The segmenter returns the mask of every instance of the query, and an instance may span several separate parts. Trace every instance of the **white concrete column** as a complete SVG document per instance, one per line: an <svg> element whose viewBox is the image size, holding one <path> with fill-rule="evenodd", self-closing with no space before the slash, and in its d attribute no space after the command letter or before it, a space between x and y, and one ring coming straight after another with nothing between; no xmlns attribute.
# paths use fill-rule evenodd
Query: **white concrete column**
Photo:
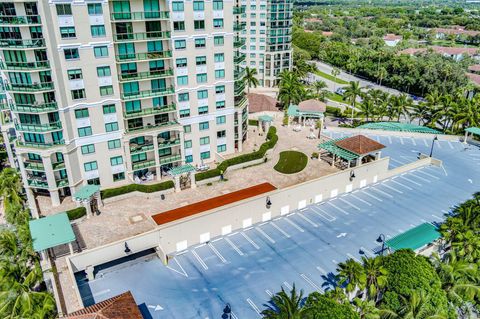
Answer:
<svg viewBox="0 0 480 319"><path fill-rule="evenodd" d="M179 192L181 191L180 182L180 177L181 176L177 175L175 177L174 175L174 180L175 192Z"/></svg>
<svg viewBox="0 0 480 319"><path fill-rule="evenodd" d="M60 200L59 191L57 190L49 190L51 202L53 207L59 206L60 204Z"/></svg>
<svg viewBox="0 0 480 319"><path fill-rule="evenodd" d="M467 144L468 134L468 133L466 130L465 133L464 144Z"/></svg>
<svg viewBox="0 0 480 319"><path fill-rule="evenodd" d="M74 253L73 249L72 242L70 242L68 243L70 254L71 255L75 254Z"/></svg>
<svg viewBox="0 0 480 319"><path fill-rule="evenodd" d="M33 218L38 219L39 217L39 213L36 205L35 198L32 188L26 187L25 188L27 196L28 206L30 210L31 214ZM27 175L25 169L24 165L23 158L20 154L17 158L23 182L23 185L28 185Z"/></svg>
<svg viewBox="0 0 480 319"><path fill-rule="evenodd" d="M189 173L190 175L191 188L194 189L198 186L196 185L195 172L197 171L193 171Z"/></svg>
<svg viewBox="0 0 480 319"><path fill-rule="evenodd" d="M83 206L86 208L86 212L87 220L92 215L91 204L90 206L90 201L86 201L82 202Z"/></svg>
<svg viewBox="0 0 480 319"><path fill-rule="evenodd" d="M154 150L154 155L156 167L156 178L157 180L161 180L161 170L159 157L158 150L159 150L158 143L158 139L157 135L154 135L152 136L153 140Z"/></svg>
<svg viewBox="0 0 480 319"><path fill-rule="evenodd" d="M381 151L378 151L375 155L375 160L377 160L381 158Z"/></svg>
<svg viewBox="0 0 480 319"><path fill-rule="evenodd" d="M333 168L335 163L336 157L336 156L337 155L333 154L332 153L333 157L331 165Z"/></svg>

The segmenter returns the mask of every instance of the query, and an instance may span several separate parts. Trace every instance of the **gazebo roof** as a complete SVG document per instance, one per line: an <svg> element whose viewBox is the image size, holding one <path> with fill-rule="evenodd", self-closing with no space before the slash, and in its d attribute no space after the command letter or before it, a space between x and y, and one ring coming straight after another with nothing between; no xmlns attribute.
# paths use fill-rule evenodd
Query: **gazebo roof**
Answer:
<svg viewBox="0 0 480 319"><path fill-rule="evenodd" d="M336 141L337 142L342 140L346 138L338 138L340 139L335 139L319 144L318 147L319 149L323 149L329 152L334 155L339 157L345 160L350 161L358 158L359 156L356 154L346 150L336 145Z"/></svg>
<svg viewBox="0 0 480 319"><path fill-rule="evenodd" d="M346 138L336 142L335 144L339 147L343 149L358 155L364 155L375 152L386 147L384 145L363 135L357 135L352 137Z"/></svg>
<svg viewBox="0 0 480 319"><path fill-rule="evenodd" d="M249 108L248 106L249 113L252 113L268 111L276 112L280 110L276 107L278 101L274 98L267 95L254 93L250 93L246 96L248 97Z"/></svg>
<svg viewBox="0 0 480 319"><path fill-rule="evenodd" d="M289 106L287 113L288 116L296 117L303 116L317 118L323 118L324 116L323 112L315 111L303 111L299 109L299 106L293 104Z"/></svg>
<svg viewBox="0 0 480 319"><path fill-rule="evenodd" d="M190 172L195 171L195 166L194 168L191 164L188 164L184 165L175 167L170 170L169 169L169 174L173 176L179 175Z"/></svg>
<svg viewBox="0 0 480 319"><path fill-rule="evenodd" d="M474 135L479 135L480 137L480 128L476 127L470 127L465 130L465 131L469 133L476 134Z"/></svg>
<svg viewBox="0 0 480 319"><path fill-rule="evenodd" d="M300 112L317 113L324 113L326 110L326 103L323 102L315 99L309 99L298 104L298 109Z"/></svg>
<svg viewBox="0 0 480 319"><path fill-rule="evenodd" d="M76 238L66 212L62 212L57 214L29 221L29 226L33 243L33 249L37 252L68 243L74 241Z"/></svg>
<svg viewBox="0 0 480 319"><path fill-rule="evenodd" d="M73 197L75 201L80 201L87 200L100 190L100 186L96 185L83 185L78 191L74 193Z"/></svg>
<svg viewBox="0 0 480 319"><path fill-rule="evenodd" d="M259 116L258 119L259 121L264 122L271 122L273 121L273 117L268 115L261 115L263 116Z"/></svg>

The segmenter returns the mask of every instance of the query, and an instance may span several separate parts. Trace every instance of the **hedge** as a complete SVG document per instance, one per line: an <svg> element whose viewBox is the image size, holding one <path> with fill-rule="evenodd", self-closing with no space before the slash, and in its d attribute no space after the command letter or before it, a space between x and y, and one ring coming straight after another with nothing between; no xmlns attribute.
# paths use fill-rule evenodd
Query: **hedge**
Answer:
<svg viewBox="0 0 480 319"><path fill-rule="evenodd" d="M135 191L146 193L151 193L169 189L174 187L174 182L171 180L160 183L148 185L138 184L132 184L123 186L116 188L107 189L101 191L101 195L102 199L110 198Z"/></svg>
<svg viewBox="0 0 480 319"><path fill-rule="evenodd" d="M74 220L82 217L86 215L86 208L82 206L66 211L69 220Z"/></svg>
<svg viewBox="0 0 480 319"><path fill-rule="evenodd" d="M219 176L221 175L221 171L226 172L229 166L231 166L263 158L267 150L271 149L275 146L278 141L278 136L276 133L276 127L271 126L267 134L266 138L266 142L263 143L257 151L250 153L241 155L224 161L217 166L217 168L213 169L203 172L197 173L195 176L196 181L199 181Z"/></svg>
<svg viewBox="0 0 480 319"><path fill-rule="evenodd" d="M259 122L258 120L253 119L249 119L248 121L248 125L253 126L258 126Z"/></svg>

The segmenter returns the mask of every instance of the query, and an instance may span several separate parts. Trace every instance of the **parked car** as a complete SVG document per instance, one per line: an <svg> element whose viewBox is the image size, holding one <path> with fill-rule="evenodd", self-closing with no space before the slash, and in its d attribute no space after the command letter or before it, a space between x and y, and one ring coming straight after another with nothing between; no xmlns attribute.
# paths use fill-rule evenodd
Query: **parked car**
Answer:
<svg viewBox="0 0 480 319"><path fill-rule="evenodd" d="M339 88L334 92L337 94L343 96L345 94L346 90L343 88Z"/></svg>

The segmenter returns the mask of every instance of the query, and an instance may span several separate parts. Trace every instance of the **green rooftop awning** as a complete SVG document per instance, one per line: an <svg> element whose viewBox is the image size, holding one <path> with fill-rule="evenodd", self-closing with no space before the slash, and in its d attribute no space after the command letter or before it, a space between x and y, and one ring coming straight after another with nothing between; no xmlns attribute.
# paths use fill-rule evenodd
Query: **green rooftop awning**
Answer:
<svg viewBox="0 0 480 319"><path fill-rule="evenodd" d="M90 199L96 192L100 191L100 186L96 185L83 185L73 196L74 200L78 202L78 201L82 201Z"/></svg>
<svg viewBox="0 0 480 319"><path fill-rule="evenodd" d="M310 112L303 112L299 110L297 105L295 105L291 104L288 109L287 111L287 115L289 116L296 117L302 116L307 117L318 118L322 118L324 117L324 113L322 112L308 111Z"/></svg>
<svg viewBox="0 0 480 319"><path fill-rule="evenodd" d="M259 121L264 122L271 122L273 121L273 117L268 115L261 115L263 116L259 116L258 119Z"/></svg>
<svg viewBox="0 0 480 319"><path fill-rule="evenodd" d="M413 124L409 123L389 122L375 122L373 123L366 123L357 127L361 129L384 130L390 131L407 132L421 133L438 134L444 134L437 130L427 127Z"/></svg>
<svg viewBox="0 0 480 319"><path fill-rule="evenodd" d="M323 149L345 160L350 161L358 158L360 156L352 152L346 150L336 145L335 143L346 138L346 137L343 138L333 139L323 143L319 144L318 147L319 149Z"/></svg>
<svg viewBox="0 0 480 319"><path fill-rule="evenodd" d="M33 243L33 247L36 252L42 251L50 248L69 243L75 240L76 238L69 220L67 214L65 212L29 221L29 226Z"/></svg>
<svg viewBox="0 0 480 319"><path fill-rule="evenodd" d="M169 169L169 174L173 176L179 175L191 172L197 170L191 164L188 164L184 165L175 167L170 170Z"/></svg>
<svg viewBox="0 0 480 319"><path fill-rule="evenodd" d="M429 223L423 223L418 226L413 228L390 239L385 242L386 246L394 250L405 249L409 249L416 250L429 244L436 240L441 236L436 227Z"/></svg>
<svg viewBox="0 0 480 319"><path fill-rule="evenodd" d="M469 133L476 134L474 135L479 135L480 137L480 128L476 127L469 127L471 128L467 128L465 131Z"/></svg>

